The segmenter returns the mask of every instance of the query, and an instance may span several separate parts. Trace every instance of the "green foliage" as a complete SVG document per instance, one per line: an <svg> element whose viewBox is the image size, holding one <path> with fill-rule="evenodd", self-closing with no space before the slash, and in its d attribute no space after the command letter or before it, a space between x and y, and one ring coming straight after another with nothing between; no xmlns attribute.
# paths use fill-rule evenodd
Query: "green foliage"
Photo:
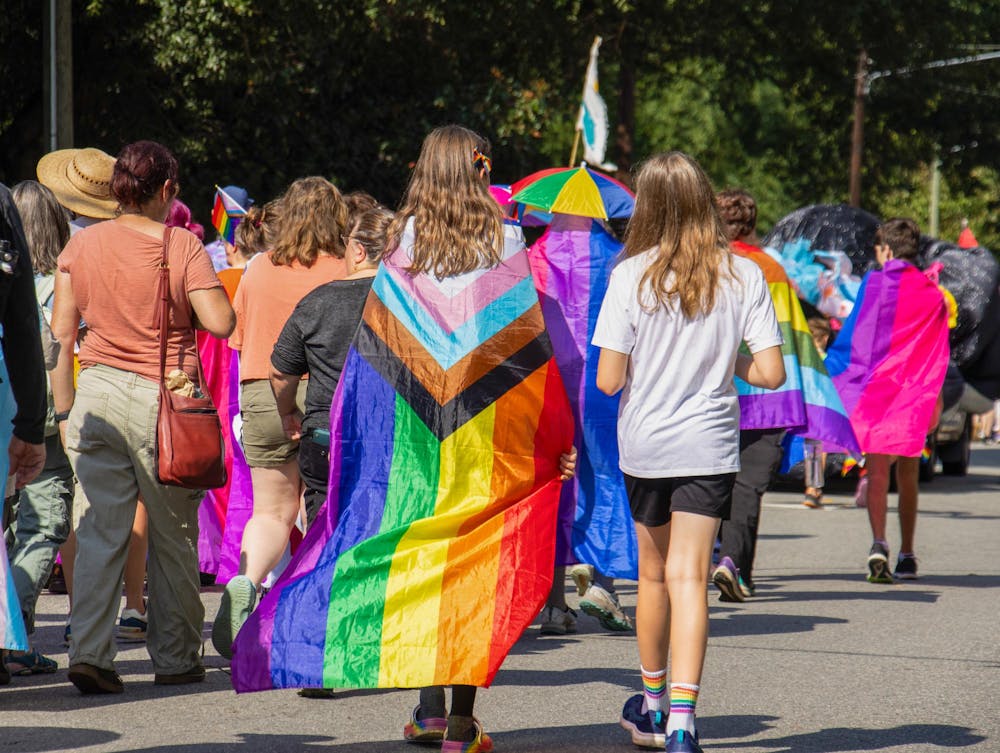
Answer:
<svg viewBox="0 0 1000 753"><path fill-rule="evenodd" d="M589 46L595 34L603 36L600 78L612 125L608 158L625 166L657 150L678 148L696 155L718 186L743 186L757 195L762 230L800 205L846 199L855 67L859 48L867 48L873 70L914 69L876 80L867 101L863 203L877 213L906 212L926 223L926 164L936 144L948 155L943 169L942 234L952 237L954 220L966 215L982 242L1000 243L995 165L1000 157L1000 94L995 87L1000 61L945 69L920 69L927 62L969 52L963 45L986 42L1000 23L1000 4L983 0L866 0L797 4L727 0L564 0L479 3L449 0L74 0L75 142L116 153L122 144L141 138L161 139L182 159L183 197L204 221L214 184L244 184L258 200L268 200L299 175L324 174L346 190L364 188L390 204L399 198L426 131L445 122L460 122L489 136L495 147L495 180L505 182L568 160ZM43 3L11 0L0 33L0 76L6 82L0 116L0 179L10 182L33 176L35 161L45 152L41 76L23 74L42 59Z"/></svg>

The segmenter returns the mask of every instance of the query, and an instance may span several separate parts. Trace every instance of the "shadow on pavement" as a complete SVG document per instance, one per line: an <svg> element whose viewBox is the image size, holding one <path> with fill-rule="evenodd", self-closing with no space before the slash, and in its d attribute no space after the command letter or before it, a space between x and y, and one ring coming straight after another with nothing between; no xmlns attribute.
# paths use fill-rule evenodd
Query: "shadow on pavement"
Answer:
<svg viewBox="0 0 1000 753"><path fill-rule="evenodd" d="M119 734L105 730L59 727L50 725L42 727L33 726L29 727L7 726L3 727L3 741L0 746L19 753L43 753L47 751L57 751L74 750L112 742L120 738Z"/></svg>
<svg viewBox="0 0 1000 753"><path fill-rule="evenodd" d="M709 633L713 639L759 635L775 635L814 631L817 625L832 624L847 624L850 620L823 616L758 614L737 610L727 610L728 614L719 614L714 608L710 614L710 628Z"/></svg>
<svg viewBox="0 0 1000 753"><path fill-rule="evenodd" d="M985 741L987 737L975 733L971 728L951 725L909 724L886 729L868 729L837 727L825 729L812 733L805 733L770 739L758 739L718 746L733 749L747 747L773 749L776 753L799 753L804 750L819 753L836 753L842 751L871 751L906 746L967 747Z"/></svg>

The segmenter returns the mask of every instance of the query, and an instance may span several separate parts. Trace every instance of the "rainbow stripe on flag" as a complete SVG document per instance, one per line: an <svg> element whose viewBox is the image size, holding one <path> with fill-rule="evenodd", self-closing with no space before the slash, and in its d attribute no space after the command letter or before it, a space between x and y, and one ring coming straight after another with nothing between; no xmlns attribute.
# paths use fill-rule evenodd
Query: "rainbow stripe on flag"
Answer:
<svg viewBox="0 0 1000 753"><path fill-rule="evenodd" d="M578 455L576 477L563 486L556 562L563 564L578 561L594 565L605 576L637 580L637 542L619 461L617 422L620 395L608 396L596 388L596 374L600 349L590 343L613 265L622 247L599 222L586 218L555 213L551 226L528 251L555 357L572 406Z"/></svg>
<svg viewBox="0 0 1000 753"><path fill-rule="evenodd" d="M220 187L216 186L216 194L211 217L212 224L224 240L231 244L235 244L235 230L242 218L246 216L247 211L242 207Z"/></svg>
<svg viewBox="0 0 1000 753"><path fill-rule="evenodd" d="M826 364L842 399L863 452L919 457L924 448L924 442L944 380L950 354L947 305L942 294L934 282L912 264L894 259L865 275L853 310L827 354Z"/></svg>
<svg viewBox="0 0 1000 753"><path fill-rule="evenodd" d="M498 266L440 280L426 274L411 275L412 223L397 250L381 265L333 402L330 497L286 570L236 637L232 667L233 684L241 692L287 687L419 687L440 684L489 685L514 642L540 611L551 585L560 490L558 459L572 444L571 414L545 327L520 228L507 226L504 258Z"/></svg>
<svg viewBox="0 0 1000 753"><path fill-rule="evenodd" d="M752 386L737 377L735 381L738 390L741 415L741 430L787 428L791 434L822 441L827 450L860 455L860 449L845 408L812 338L804 313L782 266L759 248L737 241L732 244L733 253L754 261L764 272L784 340L782 349L787 381L777 390L767 390Z"/></svg>

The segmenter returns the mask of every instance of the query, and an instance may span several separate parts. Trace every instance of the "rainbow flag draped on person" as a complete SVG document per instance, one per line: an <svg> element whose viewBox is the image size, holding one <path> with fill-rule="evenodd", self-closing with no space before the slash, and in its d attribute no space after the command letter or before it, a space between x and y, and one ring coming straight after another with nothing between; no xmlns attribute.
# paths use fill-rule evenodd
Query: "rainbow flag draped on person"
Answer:
<svg viewBox="0 0 1000 753"><path fill-rule="evenodd" d="M568 393L575 424L575 445L578 451L577 471L573 481L563 485L557 560L561 564L578 561L594 565L602 574L636 580L638 555L636 537L619 462L617 431L619 395L608 396L596 388L596 374L600 349L590 343L613 265L622 247L600 223L584 217L556 214L549 229L530 248L531 263L555 357Z"/></svg>
<svg viewBox="0 0 1000 753"><path fill-rule="evenodd" d="M216 194L211 217L212 224L224 240L231 244L235 244L235 230L239 223L246 215L247 211L234 199L221 188L216 185Z"/></svg>
<svg viewBox="0 0 1000 753"><path fill-rule="evenodd" d="M572 417L544 323L520 228L506 225L504 258L498 266L440 280L426 274L411 275L412 220L398 249L382 262L331 408L331 479L329 499L287 569L236 637L232 667L233 686L240 692L287 687L418 687L439 684L489 685L514 642L540 611L551 586L560 488L558 460L572 444Z"/></svg>
<svg viewBox="0 0 1000 753"><path fill-rule="evenodd" d="M786 382L778 390L767 390L752 386L737 377L735 381L739 395L741 419L740 426L742 430L788 428L790 434L823 442L826 449L860 456L860 449L845 408L812 338L803 310L782 266L759 248L735 240L731 245L733 253L754 261L764 272L784 340L782 351L786 374Z"/></svg>
<svg viewBox="0 0 1000 753"><path fill-rule="evenodd" d="M947 306L940 290L922 271L906 261L891 259L879 270L870 271L863 280L854 309L827 354L826 364L846 408L863 452L919 457L924 448L924 442L944 380L950 353Z"/></svg>

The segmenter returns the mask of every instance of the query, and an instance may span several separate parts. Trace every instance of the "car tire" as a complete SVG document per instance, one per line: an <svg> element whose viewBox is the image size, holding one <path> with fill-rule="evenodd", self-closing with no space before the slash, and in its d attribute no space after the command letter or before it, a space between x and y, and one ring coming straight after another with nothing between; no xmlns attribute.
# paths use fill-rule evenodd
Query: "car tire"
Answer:
<svg viewBox="0 0 1000 753"><path fill-rule="evenodd" d="M961 436L957 441L956 445L951 454L958 457L948 462L942 461L942 472L944 475L960 477L967 475L971 454L971 433L968 422Z"/></svg>

